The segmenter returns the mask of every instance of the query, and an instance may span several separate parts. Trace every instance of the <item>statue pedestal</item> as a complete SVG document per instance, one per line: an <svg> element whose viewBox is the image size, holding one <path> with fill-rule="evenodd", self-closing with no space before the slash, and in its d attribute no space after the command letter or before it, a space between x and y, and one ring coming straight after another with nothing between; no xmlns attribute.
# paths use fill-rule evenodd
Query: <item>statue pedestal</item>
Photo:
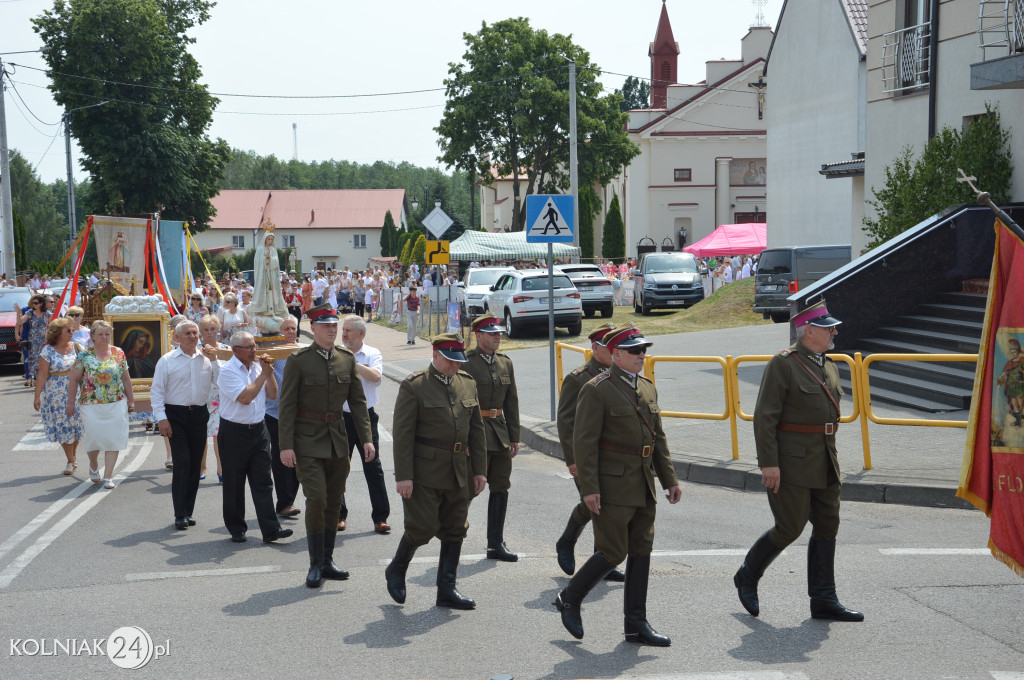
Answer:
<svg viewBox="0 0 1024 680"><path fill-rule="evenodd" d="M266 335L276 335L280 331L280 326L284 319L282 317L256 313L252 315L253 317L253 322L256 327Z"/></svg>
<svg viewBox="0 0 1024 680"><path fill-rule="evenodd" d="M296 343L290 344L284 344L282 336L263 336L256 338L257 344L257 355L267 354L276 360L285 359L293 353L304 346ZM233 355L233 350L229 349L218 349L218 359L227 361L231 359Z"/></svg>

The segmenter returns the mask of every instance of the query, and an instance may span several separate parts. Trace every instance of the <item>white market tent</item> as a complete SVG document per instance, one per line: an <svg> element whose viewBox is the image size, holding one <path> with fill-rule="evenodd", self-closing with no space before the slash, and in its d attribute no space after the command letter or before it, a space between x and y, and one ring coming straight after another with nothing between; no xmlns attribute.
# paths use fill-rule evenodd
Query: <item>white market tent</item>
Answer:
<svg viewBox="0 0 1024 680"><path fill-rule="evenodd" d="M506 233L488 233L476 231L466 231L457 239L451 242L449 254L451 261L535 260L547 257L547 244L527 243L525 231ZM556 243L551 245L554 258L580 258L580 248L570 244Z"/></svg>

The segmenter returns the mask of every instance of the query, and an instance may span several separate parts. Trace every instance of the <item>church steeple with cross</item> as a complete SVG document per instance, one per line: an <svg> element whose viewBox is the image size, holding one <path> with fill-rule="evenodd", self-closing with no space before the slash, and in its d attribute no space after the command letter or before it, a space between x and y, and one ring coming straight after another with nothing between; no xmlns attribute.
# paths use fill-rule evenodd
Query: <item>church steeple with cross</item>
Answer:
<svg viewBox="0 0 1024 680"><path fill-rule="evenodd" d="M677 62L680 51L678 44L674 39L665 1L663 3L654 41L650 43L649 52L651 63L651 81L650 86L651 98L650 107L656 109L667 107L667 86L677 82Z"/></svg>

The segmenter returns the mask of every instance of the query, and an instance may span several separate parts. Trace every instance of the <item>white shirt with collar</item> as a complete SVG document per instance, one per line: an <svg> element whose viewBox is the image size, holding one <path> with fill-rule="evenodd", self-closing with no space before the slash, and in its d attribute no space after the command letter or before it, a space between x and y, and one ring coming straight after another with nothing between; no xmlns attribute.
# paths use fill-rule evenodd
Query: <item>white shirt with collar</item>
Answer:
<svg viewBox="0 0 1024 680"><path fill-rule="evenodd" d="M265 414L266 392L265 388L260 390L253 400L247 405L239 403L237 399L241 392L258 379L262 371L259 361L254 361L249 369L234 355L229 361L221 367L217 382L221 397L219 412L221 418L235 423L246 424L255 424L263 421Z"/></svg>
<svg viewBox="0 0 1024 680"><path fill-rule="evenodd" d="M368 367L376 371L383 377L383 361L382 354L379 350L364 343L357 352L354 352L355 359L358 364ZM378 392L380 381L373 382L360 376L360 380L365 394L367 408L373 408L379 400ZM351 413L347 400L343 406L343 411Z"/></svg>
<svg viewBox="0 0 1024 680"><path fill-rule="evenodd" d="M206 405L209 400L210 389L214 378L214 372L210 360L197 348L195 354L190 356L178 347L158 359L150 392L150 399L156 421L167 419L165 405L192 406Z"/></svg>

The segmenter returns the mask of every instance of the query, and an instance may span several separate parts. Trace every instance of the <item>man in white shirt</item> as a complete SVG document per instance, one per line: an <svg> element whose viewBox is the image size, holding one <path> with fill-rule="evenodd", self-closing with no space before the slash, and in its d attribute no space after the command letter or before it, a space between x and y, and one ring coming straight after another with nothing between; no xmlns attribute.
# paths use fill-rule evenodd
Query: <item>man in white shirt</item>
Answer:
<svg viewBox="0 0 1024 680"><path fill-rule="evenodd" d="M388 534L392 527L386 522L391 511L379 453L378 416L374 408L379 399L378 392L383 370L382 353L377 349L364 343L366 332L366 321L359 316L351 315L345 318L342 325L342 341L345 347L354 353L356 369L362 384L370 419L373 446L377 454L370 460L360 456L371 503L371 518L374 524L374 530L379 534ZM345 425L349 444L349 459L353 447L360 452L363 448L347 401L343 407ZM347 525L348 509L343 495L337 530L344 530Z"/></svg>
<svg viewBox="0 0 1024 680"><path fill-rule="evenodd" d="M99 279L96 277L95 272L89 274L88 283L90 288L94 287L98 285Z"/></svg>
<svg viewBox="0 0 1024 680"><path fill-rule="evenodd" d="M278 397L278 384L274 375L274 361L267 355L257 356L256 341L250 333L238 331L233 334L230 341L234 355L220 370L218 385L220 392L220 427L217 435L223 474L223 512L225 524L233 542L245 542L247 526L245 519L245 482L249 483L264 543L292 536L292 529L282 529L274 509L270 440L264 420L266 397Z"/></svg>
<svg viewBox="0 0 1024 680"><path fill-rule="evenodd" d="M268 396L266 403L265 423L271 440L272 460L272 472L276 497L275 509L279 516L292 519L302 513L294 504L299 487L298 479L294 468L282 465L279 444L279 396L272 398ZM294 317L286 317L281 323L279 331L284 338L285 345L297 343L298 323ZM287 359L279 359L274 362L274 375L279 387L283 382L284 369Z"/></svg>
<svg viewBox="0 0 1024 680"><path fill-rule="evenodd" d="M751 263L749 258L745 257L744 256L740 279L741 278L747 278L751 276Z"/></svg>
<svg viewBox="0 0 1024 680"><path fill-rule="evenodd" d="M325 278L319 270L314 271L314 278L312 285L313 306L318 306L322 304L324 293L328 287L328 283Z"/></svg>
<svg viewBox="0 0 1024 680"><path fill-rule="evenodd" d="M156 366L150 393L150 399L160 435L168 438L173 464L171 492L176 528L182 531L196 524L193 515L200 479L200 470L206 442L207 422L210 416L207 407L213 376L211 357L198 349L200 335L198 327L193 321L183 321L175 329L174 334L178 347L160 358ZM211 348L210 353L215 358L216 352Z"/></svg>
<svg viewBox="0 0 1024 680"><path fill-rule="evenodd" d="M728 262L724 268L723 276L722 276L724 285L733 281L733 270L730 264Z"/></svg>

